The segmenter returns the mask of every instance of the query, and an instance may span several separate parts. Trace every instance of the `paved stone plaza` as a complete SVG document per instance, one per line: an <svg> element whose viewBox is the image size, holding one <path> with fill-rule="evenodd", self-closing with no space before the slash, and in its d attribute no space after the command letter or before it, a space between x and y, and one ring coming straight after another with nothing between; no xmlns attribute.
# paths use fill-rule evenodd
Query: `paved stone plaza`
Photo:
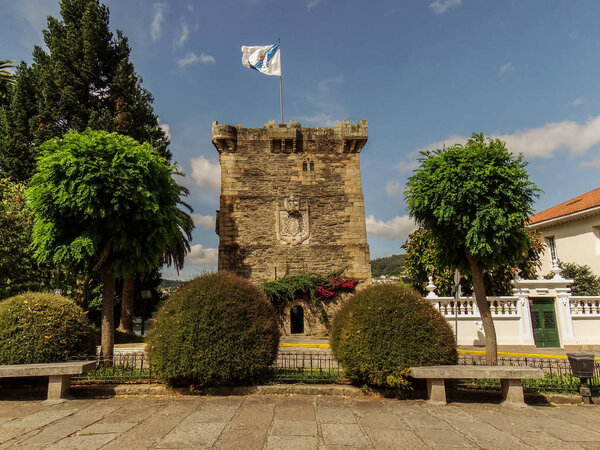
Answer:
<svg viewBox="0 0 600 450"><path fill-rule="evenodd" d="M420 401L404 401L376 398L344 398L332 396L251 396L238 397L126 398L71 400L57 404L49 404L39 401L0 401L0 448L77 448L86 449L201 448L213 447L239 449L434 448L467 447L498 449L538 448L571 449L579 448L600 449L600 406L539 406L520 409L480 403L455 403L444 406L430 406Z"/></svg>

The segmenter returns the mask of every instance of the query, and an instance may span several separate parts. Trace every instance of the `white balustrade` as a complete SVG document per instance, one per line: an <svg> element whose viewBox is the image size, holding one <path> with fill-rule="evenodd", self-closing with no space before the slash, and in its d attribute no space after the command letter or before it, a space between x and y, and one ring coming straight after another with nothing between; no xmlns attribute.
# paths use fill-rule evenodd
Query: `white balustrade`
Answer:
<svg viewBox="0 0 600 450"><path fill-rule="evenodd" d="M445 316L451 317L458 316L466 317L470 316L474 317L478 317L479 313L475 299L472 297L463 297L456 301L453 297L439 297L435 298L429 298L432 304ZM512 316L517 317L520 315L518 309L519 297L488 297L488 301L490 305L490 309L493 316Z"/></svg>
<svg viewBox="0 0 600 450"><path fill-rule="evenodd" d="M600 316L600 296L570 296L570 306L571 314L576 316L580 316L584 315L589 316Z"/></svg>

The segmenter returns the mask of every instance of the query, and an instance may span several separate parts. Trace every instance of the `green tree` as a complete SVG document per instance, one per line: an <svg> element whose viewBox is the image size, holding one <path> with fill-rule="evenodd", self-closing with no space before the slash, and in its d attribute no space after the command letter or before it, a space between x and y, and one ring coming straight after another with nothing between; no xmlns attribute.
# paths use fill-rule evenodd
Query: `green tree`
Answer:
<svg viewBox="0 0 600 450"><path fill-rule="evenodd" d="M33 244L38 261L75 267L87 265L100 272L103 285L102 335L102 357L112 357L114 338L114 303L115 277L126 277L158 267L174 238L190 227L191 217L178 206L189 208L180 198L188 192L174 181L173 176L179 173L175 166L171 166L148 143L140 144L130 137L99 131L89 130L83 133L71 131L61 139L52 139L41 146L37 169L27 192L35 217L33 232Z"/></svg>
<svg viewBox="0 0 600 450"><path fill-rule="evenodd" d="M566 279L571 279L574 281L570 286L572 295L579 296L596 296L600 295L600 277L595 275L590 267L586 265L580 265L572 263L559 262L559 266L562 270L561 276ZM543 278L549 279L553 278L554 274L550 273Z"/></svg>
<svg viewBox="0 0 600 450"><path fill-rule="evenodd" d="M10 85L14 84L14 77L12 73L8 69L14 68L12 60L0 60L0 107L4 102L7 97L9 88Z"/></svg>
<svg viewBox="0 0 600 450"><path fill-rule="evenodd" d="M39 145L49 139L61 136L71 130L83 131L89 128L104 130L130 136L140 142L148 142L163 156L170 160L169 141L159 124L152 107L153 97L142 85L142 79L137 75L129 58L130 48L126 37L117 29L115 38L109 28L109 9L97 0L60 0L60 11L62 20L49 16L47 29L43 31L48 52L36 45L33 52L34 62L30 68L21 62L15 76L16 85L0 118L0 171L11 176L14 180L26 182L32 177Z"/></svg>
<svg viewBox="0 0 600 450"><path fill-rule="evenodd" d="M473 134L464 146L458 144L448 148L422 152L419 169L409 178L405 194L410 214L420 225L428 230L437 244L435 255L440 267L456 268L470 272L477 305L481 315L486 339L486 359L488 364L495 364L497 360L497 345L495 329L487 297L483 271L515 266L527 249L529 239L524 224L531 212L534 199L540 190L529 180L522 154L517 157L508 151L504 143L497 139L485 139L483 134Z"/></svg>
<svg viewBox="0 0 600 450"><path fill-rule="evenodd" d="M405 258L404 274L413 288L423 294L428 293L425 288L431 275L436 288L436 293L441 296L450 296L454 283L454 268L439 266L436 254L436 242L425 228L419 228L409 235L408 239L401 247L406 251ZM537 271L541 266L540 256L545 248L538 232L527 229L529 241L526 251L521 254L521 260L514 266L497 267L492 270L484 270L484 280L487 294L495 296L512 295L512 286L511 282L518 273L521 278L534 279L537 275ZM473 288L470 273L461 274L461 285L463 294L472 296Z"/></svg>
<svg viewBox="0 0 600 450"><path fill-rule="evenodd" d="M89 128L109 131L131 136L139 142L148 142L163 156L170 160L171 155L168 149L169 140L160 126L152 107L153 97L142 85L142 79L136 73L130 58L130 49L127 39L119 29L114 37L109 28L109 9L97 0L61 0L60 5L61 20L53 17L48 17L48 27L43 33L48 52L37 46L33 50L34 62L31 67L21 62L14 78L16 82L6 106L0 109L0 172L10 175L12 179L27 182L32 176L40 144L52 138L61 136L71 130L83 131ZM133 277L124 279L123 307L121 328L132 331ZM165 258L167 264L175 262L181 265L190 245L185 236L191 234L189 229L175 238ZM85 271L75 276L82 278L84 305L87 292L94 289L87 286L95 278Z"/></svg>
<svg viewBox="0 0 600 450"><path fill-rule="evenodd" d="M47 265L38 265L33 256L30 247L32 240L33 217L27 206L25 196L25 185L18 183L14 183L6 178L0 178L0 300L28 291L38 291L51 288L52 272Z"/></svg>

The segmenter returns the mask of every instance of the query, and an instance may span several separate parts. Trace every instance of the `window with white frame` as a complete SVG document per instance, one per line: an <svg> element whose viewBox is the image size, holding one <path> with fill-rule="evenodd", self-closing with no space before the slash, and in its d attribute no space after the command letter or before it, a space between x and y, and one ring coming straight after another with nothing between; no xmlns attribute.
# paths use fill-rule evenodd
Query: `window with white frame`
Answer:
<svg viewBox="0 0 600 450"><path fill-rule="evenodd" d="M556 246L555 242L555 238L553 236L551 237L546 237L546 242L550 251L551 261L558 261Z"/></svg>

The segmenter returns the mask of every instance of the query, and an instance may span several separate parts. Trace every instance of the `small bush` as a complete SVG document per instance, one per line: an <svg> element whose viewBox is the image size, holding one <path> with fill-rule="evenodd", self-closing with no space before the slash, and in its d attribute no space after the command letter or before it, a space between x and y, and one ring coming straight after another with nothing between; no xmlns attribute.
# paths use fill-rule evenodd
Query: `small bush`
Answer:
<svg viewBox="0 0 600 450"><path fill-rule="evenodd" d="M412 366L451 364L457 364L457 356L453 332L446 320L431 304L410 288L392 283L371 287L355 294L341 309L334 319L331 336L331 346L335 357L345 369L346 376L355 382L384 388L409 388L410 384L407 380L407 370Z"/></svg>
<svg viewBox="0 0 600 450"><path fill-rule="evenodd" d="M27 292L23 294L8 298L0 303L0 364L24 364L66 361L74 356L95 354L95 345L92 328L83 310L68 298L48 293Z"/></svg>
<svg viewBox="0 0 600 450"><path fill-rule="evenodd" d="M263 292L249 281L225 272L201 276L185 284L169 297L159 311L147 339L149 356L153 367L162 378L175 385L194 384L199 386L240 384L250 382L263 375L276 358L280 335L274 310Z"/></svg>
<svg viewBox="0 0 600 450"><path fill-rule="evenodd" d="M570 286L572 295L577 296L596 296L600 294L600 277L595 275L594 274L589 266L572 263L559 262L559 266L562 270L561 276L566 279L571 279L574 281ZM553 278L554 274L550 273L543 278L549 279Z"/></svg>

